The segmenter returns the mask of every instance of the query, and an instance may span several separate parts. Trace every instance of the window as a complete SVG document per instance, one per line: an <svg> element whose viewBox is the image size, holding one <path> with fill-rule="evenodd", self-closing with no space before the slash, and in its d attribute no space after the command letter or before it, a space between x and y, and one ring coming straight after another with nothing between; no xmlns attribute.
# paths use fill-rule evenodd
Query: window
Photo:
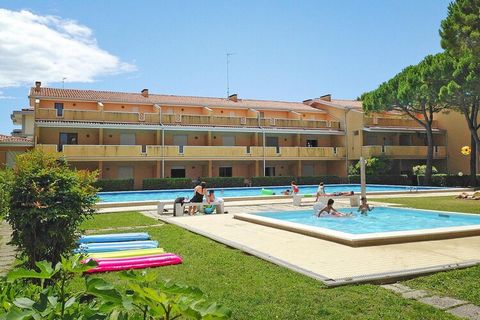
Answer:
<svg viewBox="0 0 480 320"><path fill-rule="evenodd" d="M235 146L235 136L223 136L222 138L223 146Z"/></svg>
<svg viewBox="0 0 480 320"><path fill-rule="evenodd" d="M172 167L171 170L171 178L185 178L186 176L186 172L185 167Z"/></svg>
<svg viewBox="0 0 480 320"><path fill-rule="evenodd" d="M63 145L69 145L74 144L72 145L78 144L78 134L76 133L65 133L61 132L59 135L59 145L58 150L61 151L63 150Z"/></svg>
<svg viewBox="0 0 480 320"><path fill-rule="evenodd" d="M304 164L303 166L302 175L305 176L314 176L314 165L312 164Z"/></svg>
<svg viewBox="0 0 480 320"><path fill-rule="evenodd" d="M56 111L56 116L59 117L63 117L63 111L64 107L63 103L54 103L54 107Z"/></svg>
<svg viewBox="0 0 480 320"><path fill-rule="evenodd" d="M222 177L232 177L232 167L219 167L219 176Z"/></svg>
<svg viewBox="0 0 480 320"><path fill-rule="evenodd" d="M399 136L399 145L402 146L407 146L412 145L412 137L411 135L401 134Z"/></svg>
<svg viewBox="0 0 480 320"><path fill-rule="evenodd" d="M278 137L266 137L266 146L274 147L278 147L279 145L278 141Z"/></svg>
<svg viewBox="0 0 480 320"><path fill-rule="evenodd" d="M120 136L120 145L135 145L136 143L135 134L129 133L121 133Z"/></svg>
<svg viewBox="0 0 480 320"><path fill-rule="evenodd" d="M309 147L318 147L318 141L315 139L307 139L306 142L306 146Z"/></svg>
<svg viewBox="0 0 480 320"><path fill-rule="evenodd" d="M275 167L265 167L265 176L275 176Z"/></svg>
<svg viewBox="0 0 480 320"><path fill-rule="evenodd" d="M173 138L173 145L180 146L186 146L188 141L188 136L186 135L174 135Z"/></svg>
<svg viewBox="0 0 480 320"><path fill-rule="evenodd" d="M118 166L117 178L120 179L133 179L134 177L134 170L132 166L120 166L119 168Z"/></svg>

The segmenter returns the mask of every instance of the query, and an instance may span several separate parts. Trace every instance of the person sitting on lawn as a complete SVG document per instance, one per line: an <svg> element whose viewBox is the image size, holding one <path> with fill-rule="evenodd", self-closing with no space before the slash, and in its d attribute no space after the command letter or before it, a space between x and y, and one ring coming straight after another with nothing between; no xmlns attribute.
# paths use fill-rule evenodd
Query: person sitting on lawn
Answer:
<svg viewBox="0 0 480 320"><path fill-rule="evenodd" d="M462 192L462 193L456 196L455 195L455 199L467 199L469 197L467 193L466 192Z"/></svg>
<svg viewBox="0 0 480 320"><path fill-rule="evenodd" d="M369 207L371 206L367 203L367 201L366 197L361 197L361 203L358 209L359 212L363 215L368 215L368 212L373 210L373 207Z"/></svg>

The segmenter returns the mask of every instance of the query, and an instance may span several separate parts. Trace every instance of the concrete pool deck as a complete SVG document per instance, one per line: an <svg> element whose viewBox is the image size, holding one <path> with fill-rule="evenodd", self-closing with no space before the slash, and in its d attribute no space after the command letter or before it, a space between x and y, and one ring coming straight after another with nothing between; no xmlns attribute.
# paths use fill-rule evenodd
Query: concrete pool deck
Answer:
<svg viewBox="0 0 480 320"><path fill-rule="evenodd" d="M283 266L324 282L328 286L335 286L354 283L369 282L386 283L418 275L471 266L480 264L480 236L468 237L444 240L426 241L365 247L353 247L296 233L234 219L232 214L216 215L186 217L172 217L162 216L159 220L176 225L279 265ZM262 211L274 211L299 209L289 204L263 204L265 205L228 207L230 213L250 213Z"/></svg>

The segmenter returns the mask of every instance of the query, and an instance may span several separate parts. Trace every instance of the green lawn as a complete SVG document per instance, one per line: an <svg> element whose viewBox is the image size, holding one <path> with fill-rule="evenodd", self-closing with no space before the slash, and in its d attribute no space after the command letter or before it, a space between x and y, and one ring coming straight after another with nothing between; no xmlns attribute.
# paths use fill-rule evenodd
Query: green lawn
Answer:
<svg viewBox="0 0 480 320"><path fill-rule="evenodd" d="M422 209L427 209L447 211L469 213L473 213L480 214L480 200L472 200L456 199L452 196L442 196L438 197L416 197L406 198L408 197L396 198L370 199L371 201L401 204L402 206L411 207Z"/></svg>
<svg viewBox="0 0 480 320"><path fill-rule="evenodd" d="M480 305L480 288L479 284L480 274L480 266L466 269L444 272L414 279L405 282L405 284L414 288L427 290L441 295L455 297L459 299L466 300L478 305ZM455 199L450 196L442 196L440 197L406 198L396 198L372 199L372 201L401 204L404 206L427 209L439 210L480 214L480 201ZM463 239L467 242L469 237Z"/></svg>
<svg viewBox="0 0 480 320"><path fill-rule="evenodd" d="M176 253L183 257L184 261L182 265L151 269L165 279L172 279L178 282L199 287L212 299L227 306L233 310L233 319L456 319L453 316L412 300L404 299L397 295L374 285L349 286L327 289L320 282L215 242L172 225L159 226L140 230L149 232L153 239L157 240L166 251ZM97 215L91 223L98 228L110 227L116 218L112 215L110 220L104 219L103 215ZM115 273L101 275L114 281L117 277ZM121 218L130 225L132 220ZM82 279L78 279L76 285L80 285ZM115 220L115 225L121 224Z"/></svg>
<svg viewBox="0 0 480 320"><path fill-rule="evenodd" d="M109 228L123 227L128 226L146 226L160 223L160 222L152 218L147 217L137 212L121 212L119 213L96 214L93 218L86 221L80 226L80 229L85 230L91 230Z"/></svg>

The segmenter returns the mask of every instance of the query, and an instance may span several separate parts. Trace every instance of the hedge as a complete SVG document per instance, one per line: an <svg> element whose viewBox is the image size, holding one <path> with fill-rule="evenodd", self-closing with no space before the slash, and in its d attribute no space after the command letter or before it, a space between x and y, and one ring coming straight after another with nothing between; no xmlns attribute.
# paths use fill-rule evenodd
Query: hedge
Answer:
<svg viewBox="0 0 480 320"><path fill-rule="evenodd" d="M411 185L411 178L410 178L406 175L368 175L367 174L366 179L367 184L376 184L397 185ZM360 175L350 175L348 176L350 184L351 183L360 183Z"/></svg>
<svg viewBox="0 0 480 320"><path fill-rule="evenodd" d="M130 191L134 189L134 179L100 179L95 182L94 185L102 191L106 192L107 191Z"/></svg>
<svg viewBox="0 0 480 320"><path fill-rule="evenodd" d="M192 183L192 179L188 178L148 178L143 180L143 190L152 190L173 189L187 189L193 187Z"/></svg>
<svg viewBox="0 0 480 320"><path fill-rule="evenodd" d="M257 177L253 177L251 178L252 186L279 186L290 185L292 181L296 181L294 176L290 176L261 176Z"/></svg>
<svg viewBox="0 0 480 320"><path fill-rule="evenodd" d="M317 185L321 182L325 183L326 184L341 184L346 183L348 182L346 178L345 177L333 176L303 176L301 177L297 177L295 181L299 184L302 185Z"/></svg>
<svg viewBox="0 0 480 320"><path fill-rule="evenodd" d="M207 186L207 188L214 188L235 187L243 187L245 178L241 177L204 177L206 178L202 178L202 181L206 182Z"/></svg>
<svg viewBox="0 0 480 320"><path fill-rule="evenodd" d="M439 174L433 174L432 177L431 186L452 187L467 187L472 185L470 175L465 175L461 176L457 175ZM418 179L421 185L423 185L424 176L419 176ZM480 185L480 176L477 175L477 185Z"/></svg>

